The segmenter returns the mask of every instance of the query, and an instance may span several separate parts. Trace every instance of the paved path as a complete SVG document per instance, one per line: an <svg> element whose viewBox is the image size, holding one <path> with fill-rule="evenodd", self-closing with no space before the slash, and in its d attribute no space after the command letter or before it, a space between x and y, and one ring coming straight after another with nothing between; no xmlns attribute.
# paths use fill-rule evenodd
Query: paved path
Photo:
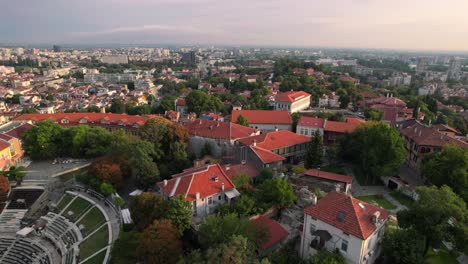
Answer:
<svg viewBox="0 0 468 264"><path fill-rule="evenodd" d="M364 186L360 185L358 181L354 179L352 185L351 192L355 197L359 196L378 195L383 195L383 197L398 208L392 210L388 210L393 214L396 214L398 211L403 210L408 208L400 203L390 195L391 190L390 190L386 187L384 185L372 186ZM352 169L346 166L345 165L344 169L347 175L348 175L354 178L354 173L353 173Z"/></svg>

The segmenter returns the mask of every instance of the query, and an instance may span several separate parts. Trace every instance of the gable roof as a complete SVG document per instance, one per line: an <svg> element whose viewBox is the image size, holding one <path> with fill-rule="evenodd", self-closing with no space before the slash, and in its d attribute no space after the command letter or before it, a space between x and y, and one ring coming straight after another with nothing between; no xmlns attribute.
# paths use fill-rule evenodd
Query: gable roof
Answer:
<svg viewBox="0 0 468 264"><path fill-rule="evenodd" d="M298 126L310 127L315 128L324 128L325 119L321 118L305 116L306 115L302 115L299 120L298 122Z"/></svg>
<svg viewBox="0 0 468 264"><path fill-rule="evenodd" d="M9 136L14 137L20 139L24 133L26 131L35 126L33 125L28 123L24 123L11 129L3 133Z"/></svg>
<svg viewBox="0 0 468 264"><path fill-rule="evenodd" d="M67 113L45 114L28 114L22 115L14 119L14 121L29 121L38 122L46 120L52 120L59 123L62 123L62 120L68 120L68 124L79 124L81 120L85 119L87 123L100 123L104 120L106 123L111 124L132 125L136 124L141 126L145 124L148 119L157 118L157 116L151 115L147 115L143 116L135 115L120 114L110 113L87 113Z"/></svg>
<svg viewBox="0 0 468 264"><path fill-rule="evenodd" d="M262 216L252 220L252 222L256 225L264 226L267 228L268 232L268 239L262 243L261 243L260 247L264 250L269 248L275 245L280 242L284 239L289 235L288 231L278 223L278 222L266 217Z"/></svg>
<svg viewBox="0 0 468 264"><path fill-rule="evenodd" d="M289 92L279 93L277 94L275 99L279 102L287 102L292 103L303 98L312 96L308 93L303 91L287 91Z"/></svg>
<svg viewBox="0 0 468 264"><path fill-rule="evenodd" d="M354 122L348 123L350 122L343 122L331 121L327 120L325 123L325 125L324 130L329 132L344 133L348 133L353 131L360 125Z"/></svg>
<svg viewBox="0 0 468 264"><path fill-rule="evenodd" d="M264 110L263 110L232 110L231 121L236 122L239 116L242 115L248 120L249 124L292 124L293 122L289 111Z"/></svg>
<svg viewBox="0 0 468 264"><path fill-rule="evenodd" d="M249 137L239 140L242 144L249 146L255 142L256 147L259 147L268 150L272 150L286 147L308 142L311 141L309 137L297 134L290 131L285 130L270 132L256 136Z"/></svg>
<svg viewBox="0 0 468 264"><path fill-rule="evenodd" d="M441 147L448 144L454 144L464 148L468 147L468 143L449 136L439 131L438 127L429 127L417 121L416 123L400 130L400 133L404 136L411 139L416 142L416 144L420 145L429 146L434 146Z"/></svg>
<svg viewBox="0 0 468 264"><path fill-rule="evenodd" d="M312 205L304 209L304 213L333 226L347 233L364 240L366 239L376 230L377 226L372 221L372 217L375 212L379 212L380 214L379 219L383 219L385 220L389 217L390 212L386 210L356 199L349 195L343 193L331 192L318 201L316 205ZM337 219L340 213L342 220Z"/></svg>
<svg viewBox="0 0 468 264"><path fill-rule="evenodd" d="M221 139L236 140L242 138L253 136L258 134L258 131L255 129L243 126L230 122L224 122L198 119L186 125L186 127L190 135L203 137L210 138Z"/></svg>
<svg viewBox="0 0 468 264"><path fill-rule="evenodd" d="M274 162L282 161L286 159L284 157L272 152L269 150L254 146L250 146L250 147L257 156L264 164L268 164Z"/></svg>
<svg viewBox="0 0 468 264"><path fill-rule="evenodd" d="M352 177L345 175L337 174L319 170L315 169L310 169L306 171L302 174L305 176L315 177L323 179L335 181L339 182L343 182L349 184L352 182Z"/></svg>
<svg viewBox="0 0 468 264"><path fill-rule="evenodd" d="M196 199L196 194L199 193L201 198L209 197L222 191L222 187L224 184L224 190L227 191L235 188L235 186L226 174L223 168L218 164L212 164L214 165L209 165L199 168L193 168L185 170L181 173L172 176L172 179L164 181L158 183L158 186L169 198L178 195L183 195L188 201L192 201Z"/></svg>

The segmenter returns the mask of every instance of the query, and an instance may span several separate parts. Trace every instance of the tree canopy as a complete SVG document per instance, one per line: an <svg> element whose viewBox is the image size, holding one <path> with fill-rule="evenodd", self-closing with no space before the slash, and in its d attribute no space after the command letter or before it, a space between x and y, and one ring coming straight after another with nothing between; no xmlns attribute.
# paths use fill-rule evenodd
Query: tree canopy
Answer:
<svg viewBox="0 0 468 264"><path fill-rule="evenodd" d="M264 202L268 204L276 206L279 208L285 208L293 204L297 199L297 198L291 185L286 178L281 179L279 178L275 178L267 180L261 184L258 188L259 188L259 199Z"/></svg>
<svg viewBox="0 0 468 264"><path fill-rule="evenodd" d="M322 136L318 130L316 130L312 138L312 140L308 143L306 156L305 161L305 167L307 168L311 168L320 166L322 164L323 154L324 153L323 148L323 141Z"/></svg>
<svg viewBox="0 0 468 264"><path fill-rule="evenodd" d="M406 154L403 141L398 132L385 123L373 121L362 124L351 133L346 135L341 142L340 146L342 158L353 163L365 177L367 183L374 183L378 182L380 176L390 176L396 172L404 161Z"/></svg>
<svg viewBox="0 0 468 264"><path fill-rule="evenodd" d="M424 257L425 251L424 238L418 232L413 229L397 229L391 232L387 231L384 237L383 244L383 255L389 258L391 263L400 264L405 264L424 263Z"/></svg>
<svg viewBox="0 0 468 264"><path fill-rule="evenodd" d="M182 249L182 243L179 239L177 231L173 226L171 220L164 219L160 220L156 220L144 230L141 236L141 242L139 251L143 260L147 263L161 264L166 263L177 263L183 252Z"/></svg>
<svg viewBox="0 0 468 264"><path fill-rule="evenodd" d="M242 115L239 115L236 121L237 124L244 126L249 127L249 124L247 118L245 117L241 114Z"/></svg>
<svg viewBox="0 0 468 264"><path fill-rule="evenodd" d="M427 154L423 159L421 165L421 174L429 180L429 181L437 186L447 185L450 187L466 201L468 201L468 148L462 148L455 145L446 145L441 152Z"/></svg>

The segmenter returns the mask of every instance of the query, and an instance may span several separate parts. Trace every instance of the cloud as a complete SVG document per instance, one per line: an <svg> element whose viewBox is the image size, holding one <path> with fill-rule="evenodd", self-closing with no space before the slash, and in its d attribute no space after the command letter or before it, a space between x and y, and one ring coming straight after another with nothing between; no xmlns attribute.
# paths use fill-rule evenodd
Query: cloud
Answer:
<svg viewBox="0 0 468 264"><path fill-rule="evenodd" d="M152 25L146 25L126 27L118 27L100 31L73 32L70 34L72 35L84 37L89 36L97 36L117 34L126 33L149 33L153 32L178 33L189 33L191 34L204 33L205 31L199 28L191 26L162 25L158 24Z"/></svg>

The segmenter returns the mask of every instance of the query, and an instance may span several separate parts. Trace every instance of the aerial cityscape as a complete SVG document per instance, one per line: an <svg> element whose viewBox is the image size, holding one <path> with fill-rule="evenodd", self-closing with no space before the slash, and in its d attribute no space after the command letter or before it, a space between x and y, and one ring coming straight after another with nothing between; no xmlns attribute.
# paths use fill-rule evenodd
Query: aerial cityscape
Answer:
<svg viewBox="0 0 468 264"><path fill-rule="evenodd" d="M13 264L154 264L200 264L205 263L246 264L468 264L468 18L468 1L450 0L443 6L437 1L287 1L144 0L46 1L11 1L3 3L0 27L0 263Z"/></svg>

